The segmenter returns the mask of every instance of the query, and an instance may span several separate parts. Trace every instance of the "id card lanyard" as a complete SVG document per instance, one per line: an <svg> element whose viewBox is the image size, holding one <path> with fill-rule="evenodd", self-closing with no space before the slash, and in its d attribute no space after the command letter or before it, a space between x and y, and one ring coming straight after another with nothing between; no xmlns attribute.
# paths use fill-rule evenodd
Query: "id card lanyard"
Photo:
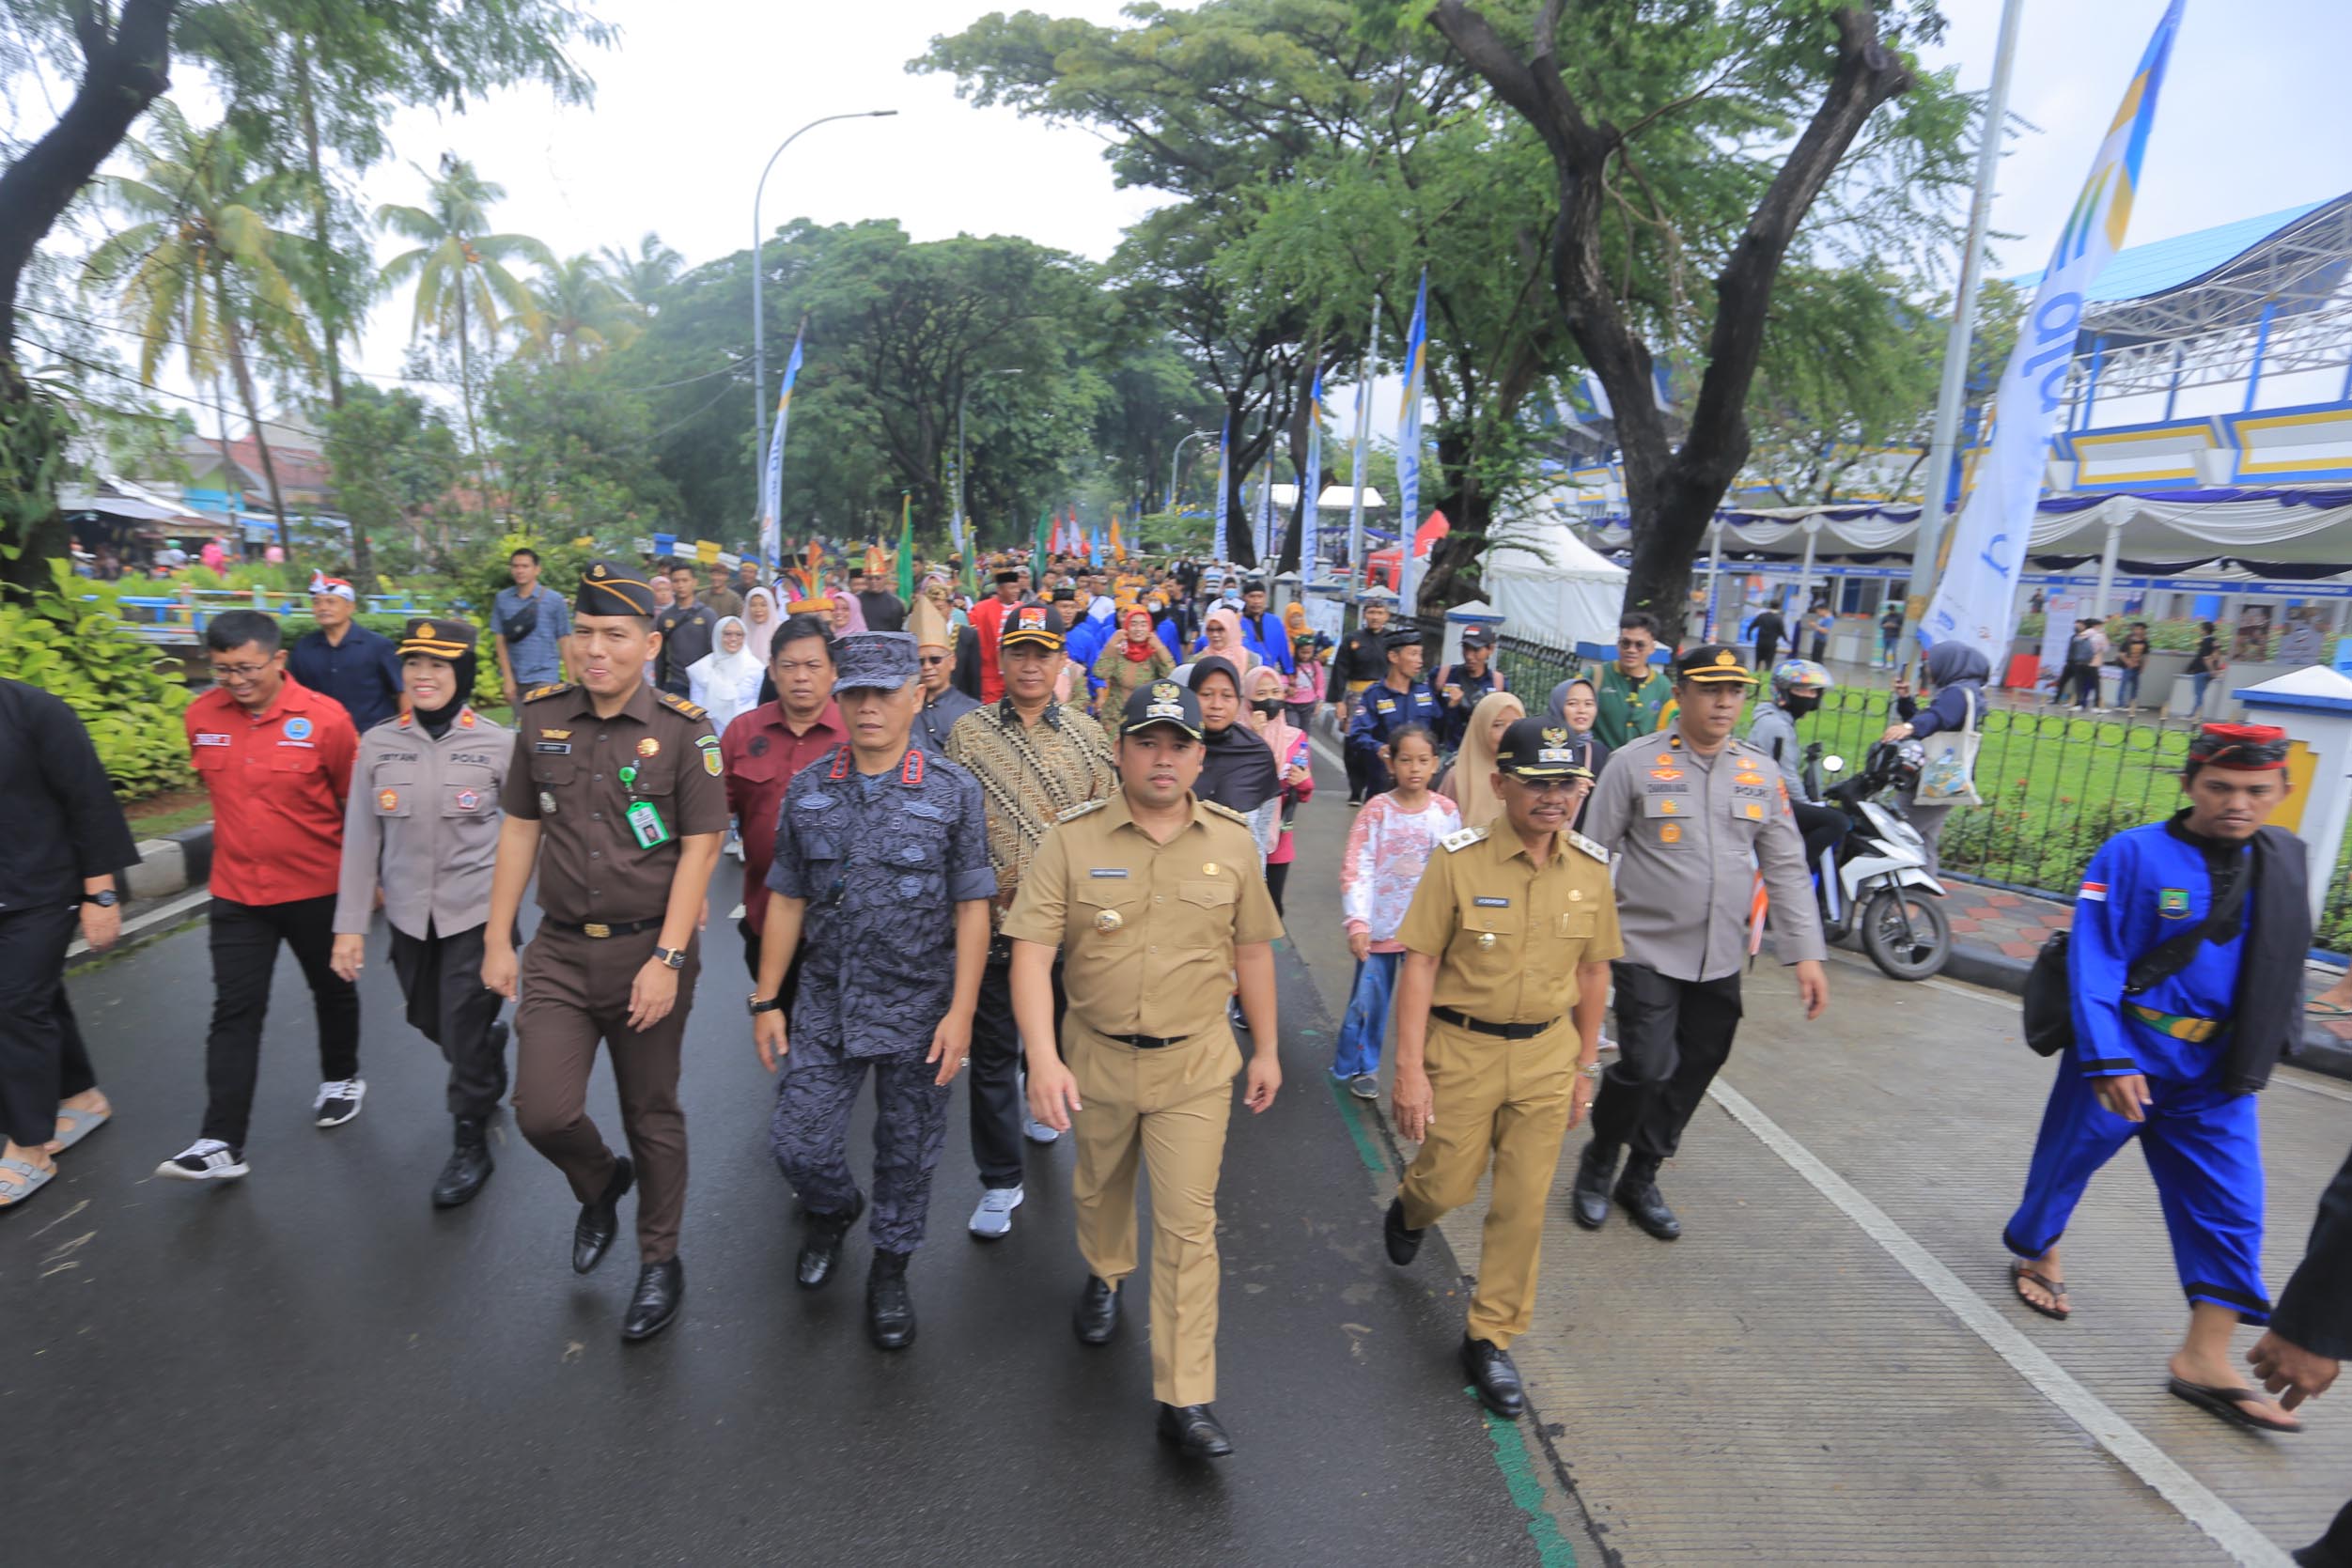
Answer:
<svg viewBox="0 0 2352 1568"><path fill-rule="evenodd" d="M654 803L637 797L635 791L638 770L634 763L622 766L617 772L618 780L631 796L631 802L626 809L625 815L635 843L641 848L651 849L668 842L672 835L658 808Z"/></svg>

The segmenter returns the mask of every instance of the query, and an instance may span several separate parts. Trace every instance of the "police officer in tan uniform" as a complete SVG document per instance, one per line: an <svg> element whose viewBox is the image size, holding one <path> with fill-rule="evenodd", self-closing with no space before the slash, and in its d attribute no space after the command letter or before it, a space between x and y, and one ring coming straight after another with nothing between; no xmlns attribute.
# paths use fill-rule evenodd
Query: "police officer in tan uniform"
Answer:
<svg viewBox="0 0 2352 1568"><path fill-rule="evenodd" d="M632 566L597 561L583 576L569 661L580 683L540 687L524 695L515 755L500 803L505 811L484 947L483 982L504 996L521 990L514 1106L522 1134L565 1174L581 1204L571 1264L583 1275L599 1264L617 1231L617 1203L642 1175L636 1227L642 1267L622 1336L646 1339L669 1325L682 1300L683 1272L677 1252L687 1175L687 1136L677 1094L681 1038L698 971L697 933L728 818L718 740L702 707L646 685L643 670L659 650L651 588ZM584 1110L585 1094L600 1039L609 1044L631 1157L615 1157ZM519 966L511 940L522 894L537 869L542 919Z"/></svg>
<svg viewBox="0 0 2352 1568"><path fill-rule="evenodd" d="M449 1066L446 1104L456 1125L453 1151L431 1189L434 1207L453 1207L473 1200L494 1169L486 1131L507 1084L501 997L483 984L484 932L502 818L499 800L513 752L514 731L479 717L467 701L476 672L476 629L459 619L422 617L411 620L397 647L410 710L376 725L360 738L346 815L330 966L346 980L357 979L379 888L390 931L390 956L413 1027L439 1047Z"/></svg>
<svg viewBox="0 0 2352 1568"><path fill-rule="evenodd" d="M1494 1178L1460 1359L1487 1407L1511 1420L1524 1412L1523 1388L1507 1348L1531 1325L1546 1203L1566 1132L1581 1121L1593 1096L1611 960L1622 953L1605 849L1569 829L1592 780L1566 731L1535 718L1511 724L1498 749L1493 785L1503 805L1503 822L1447 834L1427 865L1397 935L1408 950L1399 979L1394 1116L1398 1134L1422 1145L1385 1217L1385 1245L1393 1263L1410 1264L1430 1222L1471 1201L1491 1163Z"/></svg>
<svg viewBox="0 0 2352 1568"><path fill-rule="evenodd" d="M1150 1179L1153 1222L1150 1339L1159 1433L1189 1458L1223 1457L1232 1445L1212 1412L1219 1281L1215 1194L1240 1056L1224 1008L1235 977L1253 1041L1244 1102L1254 1113L1267 1110L1280 1085L1272 940L1283 929L1260 874L1246 817L1192 795L1204 760L1200 709L1193 694L1170 680L1137 690L1126 706L1118 748L1120 792L1066 812L1037 847L1002 929L1012 941L1012 1001L1027 1053L1031 1113L1059 1130L1076 1129L1074 1193L1079 1248L1090 1269L1074 1318L1082 1343L1107 1344L1119 1324L1121 1285L1137 1263L1137 1158ZM1067 1008L1056 1050L1052 968L1062 949Z"/></svg>
<svg viewBox="0 0 2352 1568"><path fill-rule="evenodd" d="M1827 1004L1825 949L1802 843L1780 772L1768 754L1731 737L1755 678L1731 647L1710 644L1690 648L1676 660L1672 721L1612 753L1585 810L1583 831L1616 855L1616 896L1626 952L1612 970L1620 1056L1605 1076L1592 1113L1593 1139L1581 1157L1572 1193L1573 1218L1588 1230L1605 1223L1612 1196L1642 1230L1663 1242L1678 1238L1682 1226L1656 1184L1659 1164L1674 1155L1684 1127L1728 1054L1742 1010L1740 973L1748 959L1754 889L1760 876L1768 895L1774 942L1782 962L1792 964L1809 1020ZM1611 1185L1621 1153L1630 1150L1624 1172Z"/></svg>

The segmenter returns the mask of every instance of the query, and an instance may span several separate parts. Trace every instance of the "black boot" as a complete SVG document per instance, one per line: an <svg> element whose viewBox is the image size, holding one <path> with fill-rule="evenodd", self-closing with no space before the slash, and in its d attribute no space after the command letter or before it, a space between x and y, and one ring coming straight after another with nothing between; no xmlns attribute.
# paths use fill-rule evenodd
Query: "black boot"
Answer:
<svg viewBox="0 0 2352 1568"><path fill-rule="evenodd" d="M650 1338L670 1325L682 1304L684 1279L682 1262L675 1257L643 1266L622 1330L624 1340L633 1342Z"/></svg>
<svg viewBox="0 0 2352 1568"><path fill-rule="evenodd" d="M1572 1188L1571 1200L1572 1216L1579 1226L1588 1230L1597 1230L1605 1224L1609 1213L1610 1187L1617 1157L1614 1149L1603 1151L1598 1143L1589 1143L1580 1158Z"/></svg>
<svg viewBox="0 0 2352 1568"><path fill-rule="evenodd" d="M1463 1369L1472 1381L1483 1405L1497 1415L1516 1421L1524 1411L1523 1388L1517 1369L1506 1352L1488 1342L1466 1336L1459 1350Z"/></svg>
<svg viewBox="0 0 2352 1568"><path fill-rule="evenodd" d="M495 1167L487 1144L486 1127L482 1120L460 1118L456 1120L453 1150L432 1188L431 1202L438 1209L462 1205L476 1196Z"/></svg>
<svg viewBox="0 0 2352 1568"><path fill-rule="evenodd" d="M1404 1206L1400 1196L1393 1199L1384 1218L1384 1242L1388 1257L1393 1264L1402 1266L1413 1262L1425 1234L1425 1229L1413 1229L1406 1226Z"/></svg>
<svg viewBox="0 0 2352 1568"><path fill-rule="evenodd" d="M1638 1160L1629 1162L1613 1193L1614 1200L1625 1208L1637 1226L1659 1241L1673 1241L1679 1238L1683 1229L1672 1209L1667 1204L1656 1183L1656 1165Z"/></svg>
<svg viewBox="0 0 2352 1568"><path fill-rule="evenodd" d="M916 1333L916 1318L905 1277L910 1254L879 1250L873 1253L867 1286L867 1309L869 1335L878 1349L900 1350L911 1343Z"/></svg>
<svg viewBox="0 0 2352 1568"><path fill-rule="evenodd" d="M805 1234L796 1264L796 1281L802 1288L814 1290L828 1283L835 1269L846 1234L864 1209L865 1200L863 1192L856 1194L851 1206L846 1211L830 1215L810 1211L805 1214Z"/></svg>
<svg viewBox="0 0 2352 1568"><path fill-rule="evenodd" d="M633 1163L626 1157L619 1157L604 1191L596 1201L583 1205L576 1225L572 1265L576 1272L584 1275L597 1266L615 1237L617 1228L617 1204L634 1184Z"/></svg>
<svg viewBox="0 0 2352 1568"><path fill-rule="evenodd" d="M1120 1287L1114 1287L1090 1274L1083 1291L1072 1320L1079 1342L1089 1346L1100 1346L1108 1343L1114 1335L1120 1319Z"/></svg>

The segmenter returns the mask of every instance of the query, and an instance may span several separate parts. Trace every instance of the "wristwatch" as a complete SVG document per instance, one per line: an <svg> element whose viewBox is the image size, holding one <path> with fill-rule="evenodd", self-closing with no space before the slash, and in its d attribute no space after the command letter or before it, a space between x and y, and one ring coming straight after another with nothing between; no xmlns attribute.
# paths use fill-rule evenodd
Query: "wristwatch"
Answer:
<svg viewBox="0 0 2352 1568"><path fill-rule="evenodd" d="M682 969L686 961L686 954L684 950L657 947L652 952L651 956L675 971Z"/></svg>
<svg viewBox="0 0 2352 1568"><path fill-rule="evenodd" d="M780 1010L785 1005L781 994L774 998L763 1001L755 990L747 999L748 1012L755 1017L762 1014Z"/></svg>
<svg viewBox="0 0 2352 1568"><path fill-rule="evenodd" d="M84 902L109 908L117 907L120 902L119 896L114 889L108 889L93 893L85 893Z"/></svg>

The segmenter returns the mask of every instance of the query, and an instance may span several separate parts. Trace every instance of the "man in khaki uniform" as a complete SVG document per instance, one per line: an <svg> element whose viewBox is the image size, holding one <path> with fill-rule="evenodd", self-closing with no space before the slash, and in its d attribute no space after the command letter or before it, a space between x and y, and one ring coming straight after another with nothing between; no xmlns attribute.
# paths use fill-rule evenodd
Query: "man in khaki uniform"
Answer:
<svg viewBox="0 0 2352 1568"><path fill-rule="evenodd" d="M1235 978L1253 1041L1244 1102L1254 1113L1267 1110L1280 1085L1272 939L1282 934L1245 817L1192 795L1205 758L1198 700L1173 681L1159 681L1131 694L1121 727L1118 794L1067 811L1037 846L1002 930L1012 941L1012 1001L1027 1053L1031 1113L1060 1131L1076 1127L1075 1203L1079 1248L1090 1269L1074 1318L1082 1343L1107 1344L1118 1327L1120 1288L1137 1262L1137 1154L1150 1179L1154 1226L1150 1336L1159 1433L1189 1458L1223 1457L1232 1446L1213 1413L1219 1279L1215 1196L1239 1055L1224 1009ZM1056 1051L1052 969L1062 949L1067 1008Z"/></svg>
<svg viewBox="0 0 2352 1568"><path fill-rule="evenodd" d="M1448 833L1427 865L1396 937L1408 949L1399 979L1394 1115L1398 1134L1422 1145L1385 1217L1385 1245L1393 1263L1410 1264L1429 1223L1472 1200L1490 1161L1494 1178L1460 1358L1483 1402L1498 1415L1516 1420L1524 1411L1523 1389L1507 1349L1531 1325L1545 1207L1566 1132L1581 1121L1593 1096L1611 960L1623 953L1604 848L1569 829L1592 780L1565 729L1524 718L1509 726L1499 748L1493 785L1505 810L1502 823Z"/></svg>

